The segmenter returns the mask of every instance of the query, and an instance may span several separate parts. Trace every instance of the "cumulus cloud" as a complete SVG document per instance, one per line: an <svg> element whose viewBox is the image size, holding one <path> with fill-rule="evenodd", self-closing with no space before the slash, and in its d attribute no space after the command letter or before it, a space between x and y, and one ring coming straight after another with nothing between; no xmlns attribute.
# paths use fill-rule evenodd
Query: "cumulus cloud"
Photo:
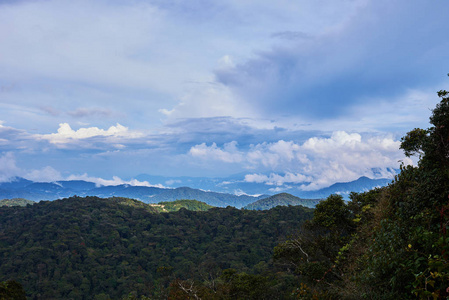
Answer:
<svg viewBox="0 0 449 300"><path fill-rule="evenodd" d="M3 153L0 157L0 182L4 182L7 181L12 177L20 175L21 171L16 165L15 157L13 153L11 152L5 152L7 153Z"/></svg>
<svg viewBox="0 0 449 300"><path fill-rule="evenodd" d="M286 186L280 187L278 186L274 188L270 188L269 191L273 193L279 193L287 191L293 187L289 186Z"/></svg>
<svg viewBox="0 0 449 300"><path fill-rule="evenodd" d="M13 152L5 152L0 158L0 182L10 181L9 180L14 177L23 177L29 180L40 182L49 182L63 179L60 172L49 166L44 167L40 169L33 169L26 171L20 168L16 164L16 157Z"/></svg>
<svg viewBox="0 0 449 300"><path fill-rule="evenodd" d="M243 161L243 154L237 150L237 143L238 142L234 141L229 143L224 144L223 149L219 148L214 142L211 146L208 146L204 143L195 146L190 149L189 154L193 157L198 157L202 159L213 160L218 160L229 163L237 163Z"/></svg>
<svg viewBox="0 0 449 300"><path fill-rule="evenodd" d="M63 178L60 172L49 166L47 166L43 168L38 170L32 170L25 174L24 173L24 178L37 182L50 182L62 180Z"/></svg>
<svg viewBox="0 0 449 300"><path fill-rule="evenodd" d="M263 194L248 194L241 190L242 189L236 189L238 190L234 190L234 195L239 196L243 196L241 195L247 196L258 197L262 195Z"/></svg>
<svg viewBox="0 0 449 300"><path fill-rule="evenodd" d="M116 126L111 126L106 130L95 127L81 128L77 130L73 130L68 123L61 123L56 133L41 135L37 135L38 138L47 140L53 144L64 144L78 141L95 137L100 137L122 139L130 139L135 138L142 137L141 133L129 131L128 128L117 123ZM120 149L124 145L117 144Z"/></svg>
<svg viewBox="0 0 449 300"><path fill-rule="evenodd" d="M394 169L398 168L401 160L408 165L413 162L404 156L399 148L400 143L391 136L372 136L368 135L364 137L358 133L349 133L342 131L337 131L327 138L317 137L309 138L303 143L296 143L292 141L280 141L272 143L263 143L251 146L246 150L237 149L237 144L233 143L231 147L227 145L221 148L214 144L210 146L203 144L192 147L189 153L193 158L214 160L229 163L241 162L249 169L264 169L271 172L269 176L264 173L252 173L245 176L245 182L264 183L268 185L281 186L289 183L302 184L301 189L306 190L313 190L328 186L336 182L352 181L362 176L367 176L372 178L389 177L394 176Z"/></svg>
<svg viewBox="0 0 449 300"><path fill-rule="evenodd" d="M287 183L301 183L311 181L313 177L306 176L302 174L292 173L288 172L284 175L277 174L272 172L269 176L262 174L249 174L245 175L244 181L247 182L264 183L267 185L274 185L281 186Z"/></svg>
<svg viewBox="0 0 449 300"><path fill-rule="evenodd" d="M286 165L296 158L303 159L298 151L300 148L300 146L291 141L282 140L272 143L265 143L259 144L252 146L247 156L248 160L251 164L260 164L271 169L278 169L278 167Z"/></svg>
<svg viewBox="0 0 449 300"><path fill-rule="evenodd" d="M156 185L151 184L147 181L140 181L135 179L127 180L123 180L119 177L114 175L112 179L104 179L102 178L89 176L87 173L85 173L81 175L71 175L66 178L66 180L82 180L95 183L98 186L114 186L121 185L125 184L133 186L140 186L151 187L166 188L166 187L160 184L156 184Z"/></svg>

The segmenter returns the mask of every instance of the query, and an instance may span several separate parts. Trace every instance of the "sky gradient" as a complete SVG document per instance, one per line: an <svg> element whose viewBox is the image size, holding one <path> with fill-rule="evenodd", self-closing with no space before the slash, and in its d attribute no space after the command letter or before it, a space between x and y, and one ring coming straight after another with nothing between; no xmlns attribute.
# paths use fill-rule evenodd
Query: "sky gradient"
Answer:
<svg viewBox="0 0 449 300"><path fill-rule="evenodd" d="M125 183L138 175L225 177L234 174L241 174L245 181L283 184L304 182L303 190L312 190L365 176L375 178L392 176L391 169L398 169L400 162L411 163L399 149L401 135L416 127L427 128L431 111L439 101L436 91L449 88L448 21L449 2L364 0L236 1L232 0L154 1L26 1L0 1L0 182L18 176L37 181L84 179L102 183Z"/></svg>

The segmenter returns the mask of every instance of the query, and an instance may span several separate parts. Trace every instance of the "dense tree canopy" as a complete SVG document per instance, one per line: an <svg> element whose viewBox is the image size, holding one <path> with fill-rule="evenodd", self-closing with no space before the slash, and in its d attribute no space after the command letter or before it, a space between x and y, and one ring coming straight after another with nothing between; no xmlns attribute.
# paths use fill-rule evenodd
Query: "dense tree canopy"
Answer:
<svg viewBox="0 0 449 300"><path fill-rule="evenodd" d="M183 208L176 212L160 213L150 205L124 198L100 199L95 197L73 198L54 201L43 201L27 207L0 207L0 280L14 279L22 283L29 296L41 299L84 299L107 298L118 299L132 292L163 299L167 295L170 282L176 279L202 281L220 277L221 270L233 268L237 273L225 280L237 283L246 280L242 274L262 273L274 268L271 259L273 249L283 236L290 234L312 215L312 209L300 207L280 207L265 211L252 211L233 208L213 208L206 211L190 211Z"/></svg>

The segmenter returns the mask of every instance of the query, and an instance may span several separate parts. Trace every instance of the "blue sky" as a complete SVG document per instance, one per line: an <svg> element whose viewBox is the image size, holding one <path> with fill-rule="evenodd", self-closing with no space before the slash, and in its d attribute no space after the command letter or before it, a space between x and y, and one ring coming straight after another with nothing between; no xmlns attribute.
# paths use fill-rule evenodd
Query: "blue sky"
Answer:
<svg viewBox="0 0 449 300"><path fill-rule="evenodd" d="M449 48L447 15L449 2L364 0L276 1L195 0L191 1L56 1L0 1L0 180L4 181L13 176L21 176L38 181L69 179L86 179L101 183L122 183L142 173L167 176L195 176L218 177L240 174L249 182L304 183L303 190L312 190L338 182L354 180L361 176L375 177L392 176L388 168L398 168L401 160L410 164L399 149L399 138L415 127L427 128L431 110L439 100L435 91L448 88Z"/></svg>

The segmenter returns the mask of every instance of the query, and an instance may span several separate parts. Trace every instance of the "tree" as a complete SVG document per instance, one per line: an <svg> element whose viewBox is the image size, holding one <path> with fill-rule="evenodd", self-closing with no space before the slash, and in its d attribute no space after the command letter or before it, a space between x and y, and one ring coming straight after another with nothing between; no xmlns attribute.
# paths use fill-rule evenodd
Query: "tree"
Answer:
<svg viewBox="0 0 449 300"><path fill-rule="evenodd" d="M430 122L433 126L425 130L417 128L407 133L401 140L401 148L408 157L418 154L420 158L419 165L425 168L447 168L449 165L449 92L445 90L440 90L437 95L441 98L440 102L432 112L432 116L430 118Z"/></svg>
<svg viewBox="0 0 449 300"><path fill-rule="evenodd" d="M344 201L342 196L334 194L329 196L326 200L322 201L316 205L313 218L311 221L312 224L323 227L329 230L334 234L339 235L346 235L353 231L354 226L352 220L351 213L348 207Z"/></svg>
<svg viewBox="0 0 449 300"><path fill-rule="evenodd" d="M0 282L0 299L5 300L26 300L26 294L21 284L13 280L7 280L9 281Z"/></svg>
<svg viewBox="0 0 449 300"><path fill-rule="evenodd" d="M449 240L446 233L449 226L449 91L442 90L437 93L441 100L432 113L430 119L431 127L426 129L416 128L409 132L402 138L400 147L408 157L417 155L419 159L417 167L409 166L401 166L401 173L397 175L394 181L385 192L385 197L388 202L385 211L379 213L380 221L372 221L371 228L373 229L372 242L367 251L360 282L376 287L377 297L403 298L407 299L414 295L420 298L446 299L448 295L449 277Z"/></svg>

